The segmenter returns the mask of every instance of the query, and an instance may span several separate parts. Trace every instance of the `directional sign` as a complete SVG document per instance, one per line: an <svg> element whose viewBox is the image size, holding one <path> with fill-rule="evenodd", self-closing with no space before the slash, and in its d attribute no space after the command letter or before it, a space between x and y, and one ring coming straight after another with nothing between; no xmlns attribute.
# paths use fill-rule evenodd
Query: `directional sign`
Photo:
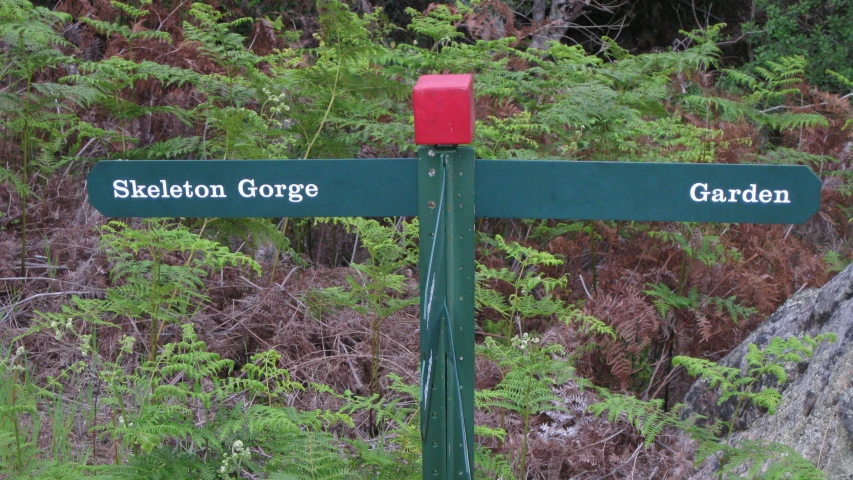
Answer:
<svg viewBox="0 0 853 480"><path fill-rule="evenodd" d="M456 145L472 141L475 123L473 80L472 75L427 75L420 78L413 92L416 143L435 145L419 147L417 159L270 160L218 161L101 161L86 179L90 203L107 217L221 217L420 216L421 357L421 425L424 478L472 480L474 475L474 217L483 217L716 222L803 223L820 208L821 182L808 167L790 166L503 160L474 160L474 149Z"/></svg>
<svg viewBox="0 0 853 480"><path fill-rule="evenodd" d="M768 223L803 223L819 209L821 182L807 166L793 166L551 161L476 160L475 177L476 217ZM350 159L340 160L170 161L101 161L88 176L89 201L106 216L207 217L414 216L418 214L418 159Z"/></svg>
<svg viewBox="0 0 853 480"><path fill-rule="evenodd" d="M409 159L403 163L391 159L349 160L158 161L101 161L88 174L87 183L90 203L105 216L120 217L240 217L383 216L417 215L417 159Z"/></svg>
<svg viewBox="0 0 853 480"><path fill-rule="evenodd" d="M493 161L477 160L477 217L491 217L716 222L767 223L803 223L819 209L821 182L807 166L792 166L602 162L532 161Z"/></svg>

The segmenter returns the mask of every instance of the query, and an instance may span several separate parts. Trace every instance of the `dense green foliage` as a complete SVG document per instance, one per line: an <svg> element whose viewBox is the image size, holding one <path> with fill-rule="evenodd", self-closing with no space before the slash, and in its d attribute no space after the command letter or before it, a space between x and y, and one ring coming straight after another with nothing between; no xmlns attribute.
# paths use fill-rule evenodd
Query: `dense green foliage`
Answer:
<svg viewBox="0 0 853 480"><path fill-rule="evenodd" d="M836 91L843 90L843 85L836 82L828 71L833 71L853 79L853 66L850 61L853 50L853 9L846 0L755 0L753 8L760 14L755 20L744 25L744 29L753 45L754 56L758 63L784 56L801 56L807 59L808 69L807 79L814 85Z"/></svg>

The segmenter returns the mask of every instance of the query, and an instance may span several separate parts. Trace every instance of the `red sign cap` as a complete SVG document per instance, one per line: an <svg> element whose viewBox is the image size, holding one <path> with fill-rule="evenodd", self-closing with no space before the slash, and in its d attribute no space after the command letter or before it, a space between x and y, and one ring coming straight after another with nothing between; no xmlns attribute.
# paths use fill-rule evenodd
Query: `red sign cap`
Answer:
<svg viewBox="0 0 853 480"><path fill-rule="evenodd" d="M419 78L414 88L413 97L415 132L415 143L419 145L450 145L467 144L472 142L475 125L475 117L473 83L473 74L448 74L446 75L424 75Z"/></svg>

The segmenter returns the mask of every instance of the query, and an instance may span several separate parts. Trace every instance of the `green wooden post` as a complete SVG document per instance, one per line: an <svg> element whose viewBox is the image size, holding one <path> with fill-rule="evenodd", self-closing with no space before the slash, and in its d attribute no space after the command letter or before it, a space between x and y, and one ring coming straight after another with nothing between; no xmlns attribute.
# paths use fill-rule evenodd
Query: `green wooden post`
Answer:
<svg viewBox="0 0 853 480"><path fill-rule="evenodd" d="M466 147L420 147L418 171L420 232L421 338L421 427L423 443L423 470L425 479L473 479L474 351L474 150Z"/></svg>

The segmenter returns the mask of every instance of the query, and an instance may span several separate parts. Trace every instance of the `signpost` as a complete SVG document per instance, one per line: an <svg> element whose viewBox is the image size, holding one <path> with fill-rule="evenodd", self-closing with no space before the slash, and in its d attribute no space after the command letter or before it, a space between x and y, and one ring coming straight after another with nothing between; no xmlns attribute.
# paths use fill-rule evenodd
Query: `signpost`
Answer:
<svg viewBox="0 0 853 480"><path fill-rule="evenodd" d="M474 466L474 217L484 217L715 222L802 223L819 209L821 183L808 167L796 166L488 160L475 160L473 149L457 145L472 143L474 128L474 96L472 75L429 75L421 77L414 88L415 136L419 147L417 159L371 159L256 161L102 161L88 175L87 183L90 203L107 217L215 217L420 216L421 416L424 479L472 479Z"/></svg>

